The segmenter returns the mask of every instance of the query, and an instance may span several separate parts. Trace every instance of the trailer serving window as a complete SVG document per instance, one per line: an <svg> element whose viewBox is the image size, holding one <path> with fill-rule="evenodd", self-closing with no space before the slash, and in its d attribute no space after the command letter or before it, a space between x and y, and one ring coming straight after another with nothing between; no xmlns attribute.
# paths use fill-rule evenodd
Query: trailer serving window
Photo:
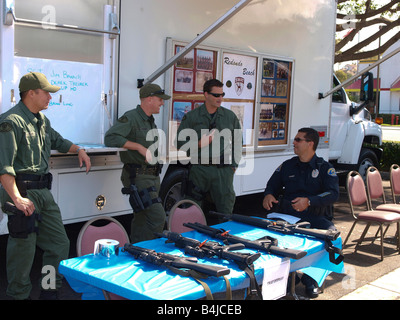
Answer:
<svg viewBox="0 0 400 320"><path fill-rule="evenodd" d="M49 107L45 112L54 127L65 137L77 143L96 144L102 144L104 133L111 124L114 105L114 88L116 84L114 80L116 40L118 39L117 24L118 9L112 0L92 0L68 2L60 0L47 1L13 0L14 23L6 31L13 30L13 35L9 42L14 44L10 49L9 57L13 60L12 77L11 89L3 89L7 95L11 90L10 106L3 106L7 108L18 102L18 84L21 76L30 71L36 71L44 73L52 84L62 87L53 97Z"/></svg>
<svg viewBox="0 0 400 320"><path fill-rule="evenodd" d="M165 87L169 89L172 99L169 116L170 142L170 150L176 151L173 144L180 121L185 113L204 103L202 87L206 80L215 77L223 81L225 95L222 106L235 112L241 123L243 130L243 146L258 149L278 149L288 145L288 132L290 117L290 108L293 61L289 59L270 57L266 55L247 52L243 53L221 48L207 47L197 47L191 51L177 62L167 76ZM172 40L167 40L167 51L170 55L175 54L184 47L185 43Z"/></svg>

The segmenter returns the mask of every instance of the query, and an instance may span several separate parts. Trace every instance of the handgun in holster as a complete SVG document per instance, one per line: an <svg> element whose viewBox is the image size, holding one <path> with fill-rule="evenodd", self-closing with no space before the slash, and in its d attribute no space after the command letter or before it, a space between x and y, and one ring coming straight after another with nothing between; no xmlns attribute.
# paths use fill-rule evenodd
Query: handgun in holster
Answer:
<svg viewBox="0 0 400 320"><path fill-rule="evenodd" d="M23 211L19 210L15 205L9 202L7 202L3 205L2 210L8 214L8 222L7 224L10 236L14 238L18 238L27 239L28 235L34 232L38 233L38 229L36 225L36 221L41 221L41 215L35 212L31 216L26 216Z"/></svg>
<svg viewBox="0 0 400 320"><path fill-rule="evenodd" d="M131 184L129 188L128 188L125 187L121 190L123 194L129 194L129 201L131 206L135 213L136 212L144 211L145 207L139 194L139 192L136 186L137 185Z"/></svg>

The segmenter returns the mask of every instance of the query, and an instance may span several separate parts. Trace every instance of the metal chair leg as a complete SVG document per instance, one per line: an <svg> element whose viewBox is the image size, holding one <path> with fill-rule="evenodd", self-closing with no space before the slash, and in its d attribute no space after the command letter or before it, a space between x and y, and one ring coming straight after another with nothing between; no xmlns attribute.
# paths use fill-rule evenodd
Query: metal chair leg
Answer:
<svg viewBox="0 0 400 320"><path fill-rule="evenodd" d="M347 242L350 236L350 235L352 232L354 228L357 223L357 220L355 220L345 240L343 244L343 246L346 245Z"/></svg>

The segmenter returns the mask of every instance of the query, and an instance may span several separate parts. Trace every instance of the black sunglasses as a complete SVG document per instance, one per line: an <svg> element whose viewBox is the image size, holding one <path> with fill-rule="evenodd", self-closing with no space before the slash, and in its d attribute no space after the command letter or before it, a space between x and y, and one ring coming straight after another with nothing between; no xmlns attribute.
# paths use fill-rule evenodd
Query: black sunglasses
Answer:
<svg viewBox="0 0 400 320"><path fill-rule="evenodd" d="M303 141L305 141L309 142L312 140L299 138L298 137L293 139L295 140L294 141L298 142Z"/></svg>
<svg viewBox="0 0 400 320"><path fill-rule="evenodd" d="M223 98L225 95L225 93L212 93L210 92L208 93L216 98L218 98L222 96Z"/></svg>

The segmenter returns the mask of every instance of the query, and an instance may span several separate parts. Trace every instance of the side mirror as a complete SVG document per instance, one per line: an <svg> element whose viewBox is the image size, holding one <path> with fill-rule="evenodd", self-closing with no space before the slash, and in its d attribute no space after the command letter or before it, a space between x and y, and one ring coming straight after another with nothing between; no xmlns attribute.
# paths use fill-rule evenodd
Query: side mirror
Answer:
<svg viewBox="0 0 400 320"><path fill-rule="evenodd" d="M367 72L362 75L361 79L360 98L361 101L373 101L374 99L374 83L373 76L372 72Z"/></svg>

